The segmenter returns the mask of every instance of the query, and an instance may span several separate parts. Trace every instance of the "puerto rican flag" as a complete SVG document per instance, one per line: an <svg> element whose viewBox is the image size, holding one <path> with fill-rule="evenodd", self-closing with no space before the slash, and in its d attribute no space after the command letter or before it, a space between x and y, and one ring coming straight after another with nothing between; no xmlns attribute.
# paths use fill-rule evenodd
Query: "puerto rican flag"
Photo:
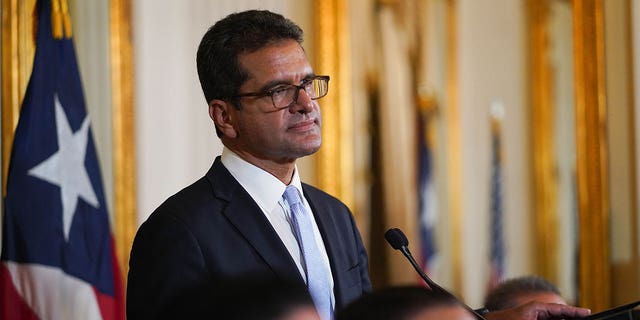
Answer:
<svg viewBox="0 0 640 320"><path fill-rule="evenodd" d="M0 270L0 319L124 319L123 289L118 268L90 122L86 109L69 24L60 23L60 7L65 0L39 0L37 6L38 17L35 58L32 73L22 106L13 144L7 185ZM58 27L63 26L65 33L59 40L52 36L52 1L54 1L54 20Z"/></svg>
<svg viewBox="0 0 640 320"><path fill-rule="evenodd" d="M418 210L419 234L421 247L420 264L422 268L428 275L432 276L436 268L438 259L438 250L435 230L438 217L437 215L438 209L436 192L434 178L433 158L431 140L429 136L429 126L431 122L431 114L426 110L420 110L418 126L419 131L418 140Z"/></svg>

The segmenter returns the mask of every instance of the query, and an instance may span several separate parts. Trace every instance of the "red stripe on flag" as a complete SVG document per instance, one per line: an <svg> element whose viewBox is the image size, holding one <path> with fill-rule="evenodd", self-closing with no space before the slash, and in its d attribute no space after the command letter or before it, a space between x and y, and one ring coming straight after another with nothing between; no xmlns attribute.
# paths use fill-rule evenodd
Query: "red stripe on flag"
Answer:
<svg viewBox="0 0 640 320"><path fill-rule="evenodd" d="M95 287L93 287L97 302L101 313L102 319L115 319L115 299L108 295L100 293Z"/></svg>
<svg viewBox="0 0 640 320"><path fill-rule="evenodd" d="M119 266L115 250L115 243L111 235L111 245L112 267L114 290L114 297L102 293L98 291L93 287L103 320L124 320L125 318L124 288L120 274Z"/></svg>
<svg viewBox="0 0 640 320"><path fill-rule="evenodd" d="M3 262L0 266L0 319L9 320L37 320L38 318L36 314L24 300L15 287L12 280L9 271Z"/></svg>
<svg viewBox="0 0 640 320"><path fill-rule="evenodd" d="M116 253L116 245L112 234L111 237L111 245L112 267L113 281L115 301L114 310L114 319L121 320L125 320L125 291L124 284Z"/></svg>

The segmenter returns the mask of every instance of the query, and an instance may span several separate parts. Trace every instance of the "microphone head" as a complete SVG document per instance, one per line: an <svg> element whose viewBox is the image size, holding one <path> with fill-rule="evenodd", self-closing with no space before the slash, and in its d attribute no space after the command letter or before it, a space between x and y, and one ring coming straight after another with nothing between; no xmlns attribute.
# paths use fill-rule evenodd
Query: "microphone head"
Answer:
<svg viewBox="0 0 640 320"><path fill-rule="evenodd" d="M385 238L390 245L395 249L398 250L402 248L403 247L407 247L408 245L408 240L405 235L400 229L396 228L390 228L385 234Z"/></svg>

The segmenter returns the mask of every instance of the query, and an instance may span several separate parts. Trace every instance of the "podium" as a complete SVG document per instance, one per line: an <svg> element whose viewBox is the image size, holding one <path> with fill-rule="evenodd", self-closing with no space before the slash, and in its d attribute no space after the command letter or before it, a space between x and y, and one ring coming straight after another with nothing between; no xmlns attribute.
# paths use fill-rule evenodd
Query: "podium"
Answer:
<svg viewBox="0 0 640 320"><path fill-rule="evenodd" d="M586 320L640 320L640 301L636 301L628 304L623 305L610 309L601 312L595 313L587 317L579 319Z"/></svg>

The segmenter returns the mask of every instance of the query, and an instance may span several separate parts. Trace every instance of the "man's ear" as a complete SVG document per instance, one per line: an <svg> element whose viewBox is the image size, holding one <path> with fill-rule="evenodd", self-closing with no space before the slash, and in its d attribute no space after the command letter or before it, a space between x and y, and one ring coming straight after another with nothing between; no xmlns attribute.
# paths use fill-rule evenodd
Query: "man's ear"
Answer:
<svg viewBox="0 0 640 320"><path fill-rule="evenodd" d="M234 126L233 120L233 114L235 110L230 110L234 107L230 104L222 100L214 99L209 103L209 116L213 121L217 129L225 136L229 138L234 138L237 136L237 132Z"/></svg>

